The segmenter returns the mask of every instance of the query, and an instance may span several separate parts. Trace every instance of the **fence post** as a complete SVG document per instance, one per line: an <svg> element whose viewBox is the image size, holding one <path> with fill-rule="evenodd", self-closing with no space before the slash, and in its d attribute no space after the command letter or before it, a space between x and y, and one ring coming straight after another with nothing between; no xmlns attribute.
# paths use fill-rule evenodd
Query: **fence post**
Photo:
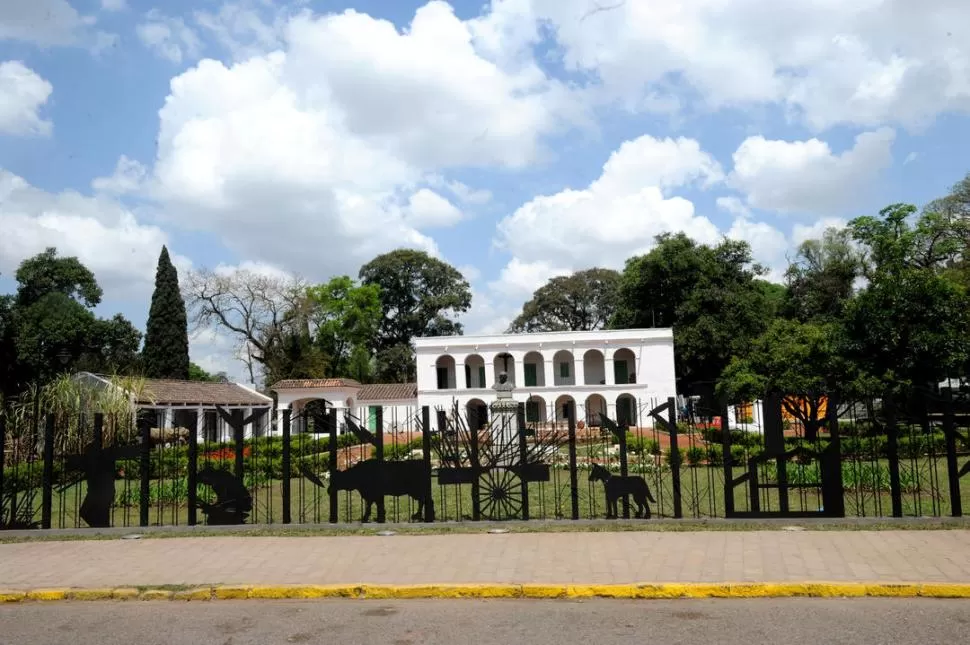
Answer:
<svg viewBox="0 0 970 645"><path fill-rule="evenodd" d="M828 486L823 489L823 500L828 497L823 503L824 513L832 517L845 517L845 502L844 497L845 493L842 470L841 441L838 410L839 400L835 395L829 395L826 401L827 409L826 413L828 424L830 442L828 448L829 454L830 473Z"/></svg>
<svg viewBox="0 0 970 645"><path fill-rule="evenodd" d="M675 520L683 518L682 507L681 474L680 459L671 469L673 495L673 512ZM670 449L673 454L679 454L678 439L677 416L676 399L673 397L668 397L667 402L667 406L670 441Z"/></svg>
<svg viewBox="0 0 970 645"><path fill-rule="evenodd" d="M944 409L943 427L946 445L946 456L951 514L954 518L963 516L962 510L961 487L958 461L957 457L956 428L953 406L952 393L947 396Z"/></svg>
<svg viewBox="0 0 970 645"><path fill-rule="evenodd" d="M481 421L479 418L479 408L476 405L469 410L468 420L470 433L469 440L469 459L474 472L474 476L471 483L472 505L472 515L473 521L478 521L481 519L480 514L480 487L479 476L480 472L479 465L479 428ZM459 446L461 442L456 442Z"/></svg>
<svg viewBox="0 0 970 645"><path fill-rule="evenodd" d="M337 471L337 413L335 408L331 408L326 414L327 424L329 435L328 470L329 476L329 523L338 523L338 491L333 484L335 480Z"/></svg>
<svg viewBox="0 0 970 645"><path fill-rule="evenodd" d="M520 402L517 406L516 418L517 432L519 443L519 455L520 475L522 495L522 520L530 520L529 493L528 481L526 475L528 463L528 452L526 436L525 404Z"/></svg>
<svg viewBox="0 0 970 645"><path fill-rule="evenodd" d="M287 524L292 522L291 513L291 479L292 475L291 460L291 425L292 409L283 410L281 469L283 478L281 484L282 506L282 523Z"/></svg>
<svg viewBox="0 0 970 645"><path fill-rule="evenodd" d="M385 460L383 424L383 405L376 406L375 413L375 451L376 459L379 464L383 464ZM386 513L385 496L381 495L377 501L377 515L376 522L381 523L386 523Z"/></svg>
<svg viewBox="0 0 970 645"><path fill-rule="evenodd" d="M722 445L722 452L724 476L724 483L725 495L724 499L725 517L733 517L735 510L734 497L733 468L731 450L731 438L728 420L728 412L727 405L722 405L720 412L720 422Z"/></svg>
<svg viewBox="0 0 970 645"><path fill-rule="evenodd" d="M5 462L6 440L6 412L0 407L0 525L2 525L3 521L6 516L6 512L3 506L3 501L5 498L3 494L4 482L4 470L6 466ZM12 507L11 512L11 525L14 520L14 512Z"/></svg>
<svg viewBox="0 0 970 645"><path fill-rule="evenodd" d="M887 443L887 449L889 465L892 509L893 517L902 517L902 494L900 478L900 466L898 444L898 430L892 401L887 407L885 398L883 402L886 421Z"/></svg>
<svg viewBox="0 0 970 645"><path fill-rule="evenodd" d="M627 433L629 428L628 424L630 420L626 419L626 424L620 425L620 431L617 437L619 448L620 472L620 476L625 479L628 475ZM630 519L630 504L629 495L624 494L622 497L622 514L624 519Z"/></svg>
<svg viewBox="0 0 970 645"><path fill-rule="evenodd" d="M199 415L198 410L191 412L189 428L189 433L187 451L188 468L187 477L187 509L188 513L187 520L189 526L193 526L197 524L197 483L198 461L198 435Z"/></svg>
<svg viewBox="0 0 970 645"><path fill-rule="evenodd" d="M432 471L431 460L431 437L430 410L428 406L423 406L422 411L422 424L423 456L424 468L426 479L426 484L424 510L424 521L429 523L435 521L435 515L433 499Z"/></svg>
<svg viewBox="0 0 970 645"><path fill-rule="evenodd" d="M142 410L138 416L138 424L141 448L139 474L140 480L139 511L139 526L148 526L149 522L150 492L150 466L151 444L151 433L152 421L150 412Z"/></svg>
<svg viewBox="0 0 970 645"><path fill-rule="evenodd" d="M54 448L55 418L53 414L48 414L46 420L44 434L42 485L42 528L51 529L52 511L53 475Z"/></svg>
<svg viewBox="0 0 970 645"><path fill-rule="evenodd" d="M243 414L243 410L239 409L233 409L230 416L233 435L235 463L234 466L234 476L243 482L244 466L244 444L245 438L244 433Z"/></svg>
<svg viewBox="0 0 970 645"><path fill-rule="evenodd" d="M567 403L565 407L568 427L569 451L570 487L571 509L571 517L574 521L579 519L579 494L577 460L577 448L576 425L575 414L572 406Z"/></svg>

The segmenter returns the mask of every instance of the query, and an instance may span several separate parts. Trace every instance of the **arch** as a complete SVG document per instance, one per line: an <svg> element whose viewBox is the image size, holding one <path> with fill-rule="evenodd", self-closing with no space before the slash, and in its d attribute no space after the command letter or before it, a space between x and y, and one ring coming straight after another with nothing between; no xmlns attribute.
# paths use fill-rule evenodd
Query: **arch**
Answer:
<svg viewBox="0 0 970 645"><path fill-rule="evenodd" d="M484 389L488 387L486 375L485 362L483 358L477 354L467 355L464 362L464 375L466 388L471 389Z"/></svg>
<svg viewBox="0 0 970 645"><path fill-rule="evenodd" d="M623 393L618 396L616 400L616 422L620 425L637 426L637 416L638 408L636 399L630 393Z"/></svg>
<svg viewBox="0 0 970 645"><path fill-rule="evenodd" d="M515 372L515 358L507 352L502 352L497 354L493 360L493 382L498 384L500 375L504 370L507 374L509 384L516 385Z"/></svg>
<svg viewBox="0 0 970 645"><path fill-rule="evenodd" d="M477 430L484 426L488 421L488 406L483 400L476 398L472 398L466 404L466 419L469 430Z"/></svg>
<svg viewBox="0 0 970 645"><path fill-rule="evenodd" d="M553 385L558 386L570 386L575 385L575 359L572 353L568 350L558 350L553 357L554 379Z"/></svg>
<svg viewBox="0 0 970 645"><path fill-rule="evenodd" d="M587 426L592 427L601 427L601 414L608 414L606 398L599 394L592 394L587 397L584 405L585 409L585 418Z"/></svg>
<svg viewBox="0 0 970 645"><path fill-rule="evenodd" d="M545 387L545 360L542 354L537 351L530 351L523 357L524 377L523 387Z"/></svg>
<svg viewBox="0 0 970 645"><path fill-rule="evenodd" d="M452 356L446 354L438 357L435 363L437 390L456 389L456 363Z"/></svg>
<svg viewBox="0 0 970 645"><path fill-rule="evenodd" d="M636 376L637 372L636 357L632 350L624 347L616 350L613 354L614 383L619 385L636 383Z"/></svg>
<svg viewBox="0 0 970 645"><path fill-rule="evenodd" d="M330 429L326 427L323 417L333 405L331 401L322 397L305 397L294 401L290 403L291 415L291 434L307 433L322 434L328 433ZM222 420L217 415L218 423L223 424Z"/></svg>
<svg viewBox="0 0 970 645"><path fill-rule="evenodd" d="M576 413L575 408L575 401L573 397L569 395L562 395L556 399L555 406L555 420L558 422L567 422L566 406L571 407L574 417Z"/></svg>
<svg viewBox="0 0 970 645"><path fill-rule="evenodd" d="M589 385L596 385L605 384L606 373L605 372L605 358L602 352L596 349L590 349L585 352L583 356L584 376L584 384Z"/></svg>
<svg viewBox="0 0 970 645"><path fill-rule="evenodd" d="M526 423L542 423L547 421L547 405L545 399L538 395L533 394L528 397L525 404Z"/></svg>

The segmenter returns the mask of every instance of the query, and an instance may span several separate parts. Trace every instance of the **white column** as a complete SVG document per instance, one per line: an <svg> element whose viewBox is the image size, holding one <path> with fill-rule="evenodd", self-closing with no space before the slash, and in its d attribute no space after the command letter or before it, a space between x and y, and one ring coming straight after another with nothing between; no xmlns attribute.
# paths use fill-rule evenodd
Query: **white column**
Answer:
<svg viewBox="0 0 970 645"><path fill-rule="evenodd" d="M556 368L554 362L553 357L546 357L544 354L543 359L545 387L553 387L555 383Z"/></svg>
<svg viewBox="0 0 970 645"><path fill-rule="evenodd" d="M486 377L485 382L480 386L484 389L488 389L495 383L494 364L496 353L494 352L479 352L479 354L483 359L485 367L485 375Z"/></svg>
<svg viewBox="0 0 970 645"><path fill-rule="evenodd" d="M455 374L456 390L467 390L465 363L467 359L467 354L461 357L461 362L456 356L455 361Z"/></svg>
<svg viewBox="0 0 970 645"><path fill-rule="evenodd" d="M613 361L612 350L608 347L603 349L604 361L604 369L605 373L604 378L606 385L615 385L615 374Z"/></svg>
<svg viewBox="0 0 970 645"><path fill-rule="evenodd" d="M575 385L581 385L585 384L585 378L584 359L585 349L581 349L577 351L575 349L573 353L574 365L574 381Z"/></svg>
<svg viewBox="0 0 970 645"><path fill-rule="evenodd" d="M205 432L205 413L204 408L198 407L196 410L196 437L197 443L204 442L205 438L204 436Z"/></svg>
<svg viewBox="0 0 970 645"><path fill-rule="evenodd" d="M511 357L509 360L513 362L513 368L510 375L513 384L518 388L524 387L525 380L524 377L524 362L525 352L517 351L519 352L508 352Z"/></svg>

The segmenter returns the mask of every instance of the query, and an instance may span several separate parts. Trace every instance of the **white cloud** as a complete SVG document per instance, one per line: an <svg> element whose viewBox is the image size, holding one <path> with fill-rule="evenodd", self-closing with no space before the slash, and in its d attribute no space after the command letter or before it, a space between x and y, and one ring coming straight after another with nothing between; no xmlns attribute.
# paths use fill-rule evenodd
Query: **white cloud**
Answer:
<svg viewBox="0 0 970 645"><path fill-rule="evenodd" d="M507 298L528 300L535 291L554 277L571 274L572 270L554 266L544 261L524 262L517 258L512 258L510 262L503 268L498 279L488 285L495 294L500 294Z"/></svg>
<svg viewBox="0 0 970 645"><path fill-rule="evenodd" d="M111 12L121 11L127 9L127 5L126 0L101 0L101 10Z"/></svg>
<svg viewBox="0 0 970 645"><path fill-rule="evenodd" d="M791 243L784 233L767 222L761 221L753 221L750 217L740 216L734 220L731 227L726 234L726 238L749 242L753 259L767 268L769 272L765 279L775 282L782 282L784 273L788 263L786 255L792 247Z"/></svg>
<svg viewBox="0 0 970 645"><path fill-rule="evenodd" d="M19 61L8 61L0 63L0 134L49 136L53 124L39 115L39 111L46 102L53 90L52 85L35 72Z"/></svg>
<svg viewBox="0 0 970 645"><path fill-rule="evenodd" d="M494 50L519 50L535 40L535 24L547 25L557 40L566 69L591 75L609 96L632 107L643 108L646 100L666 106L685 86L697 92L699 109L767 103L782 105L795 117L820 130L841 123L871 126L892 123L919 126L943 111L970 111L970 41L958 26L970 23L970 4L960 0L934 0L925 4L900 0L786 0L684 0L674 3L663 0L629 0L622 2L578 0L495 0L492 28L485 34Z"/></svg>
<svg viewBox="0 0 970 645"><path fill-rule="evenodd" d="M125 155L121 155L111 176L95 178L92 182L92 187L95 191L120 195L135 192L140 189L142 183L147 173L147 169L140 162L129 158Z"/></svg>
<svg viewBox="0 0 970 645"><path fill-rule="evenodd" d="M732 196L722 197L717 198L716 203L719 208L727 212L737 216L750 216L750 209L738 197Z"/></svg>
<svg viewBox="0 0 970 645"><path fill-rule="evenodd" d="M722 178L723 174L716 161L692 139L656 139L645 135L621 145L604 165L602 175L583 190L566 189L556 194L535 197L498 224L498 244L525 263L543 261L555 266L579 269L595 266L620 267L626 258L653 248L655 236L664 232L685 231L700 242L714 242L718 237L717 227L705 217L696 215L691 201L669 194L671 189L693 183L709 184Z"/></svg>
<svg viewBox="0 0 970 645"><path fill-rule="evenodd" d="M167 234L157 227L140 224L132 213L113 200L97 197L88 197L72 191L52 194L33 187L20 177L0 168L0 228L4 233L0 238L0 271L9 276L21 261L51 246L56 247L61 255L78 257L95 275L108 298L147 297L152 288L158 255L163 244L168 242ZM191 264L187 258L176 256L172 259L183 267Z"/></svg>
<svg viewBox="0 0 970 645"><path fill-rule="evenodd" d="M444 227L456 225L463 217L462 212L446 199L437 193L426 188L422 188L410 196L406 208L405 221L416 228Z"/></svg>
<svg viewBox="0 0 970 645"><path fill-rule="evenodd" d="M34 43L41 45L64 45L74 43L85 26L85 21L66 0L6 0L0 3L0 41L8 39Z"/></svg>
<svg viewBox="0 0 970 645"><path fill-rule="evenodd" d="M418 230L420 226L443 225L456 219L460 209L443 196L445 189L463 204L482 204L491 196L447 177L451 168L473 166L516 168L541 158L543 136L556 132L567 118L559 111L566 88L548 79L531 61L495 62L478 50L469 23L457 19L448 4L433 1L418 10L407 30L354 11L318 16L304 12L286 21L282 48L228 66L207 58L174 79L160 116L157 157L145 193L157 200L169 221L187 228L218 231L228 248L241 256L286 265L315 278L352 271L377 254L396 247L413 247L438 255L436 243Z"/></svg>
<svg viewBox="0 0 970 645"><path fill-rule="evenodd" d="M160 57L177 64L197 58L202 48L201 41L195 32L187 26L181 17L168 17L153 9L145 15L145 21L136 26L136 33L143 44Z"/></svg>
<svg viewBox="0 0 970 645"><path fill-rule="evenodd" d="M227 49L235 60L242 61L254 56L266 54L282 46L283 27L293 8L287 7L271 7L274 13L271 20L264 20L263 16L268 8L263 1L259 7L253 5L260 0L243 0L239 2L224 2L217 12L197 11L194 15L195 22L213 36L217 42Z"/></svg>
<svg viewBox="0 0 970 645"><path fill-rule="evenodd" d="M806 141L767 140L761 136L748 137L733 154L734 168L729 180L732 186L746 194L747 206L786 213L840 214L859 201L880 171L892 163L891 149L895 136L894 130L883 128L876 131L863 133L857 136L853 148L835 155L827 143L814 138Z"/></svg>
<svg viewBox="0 0 970 645"><path fill-rule="evenodd" d="M792 246L796 248L804 242L811 239L821 239L825 231L829 228L842 229L848 224L847 220L835 217L828 217L826 218L821 218L809 224L796 223L793 227L792 238Z"/></svg>

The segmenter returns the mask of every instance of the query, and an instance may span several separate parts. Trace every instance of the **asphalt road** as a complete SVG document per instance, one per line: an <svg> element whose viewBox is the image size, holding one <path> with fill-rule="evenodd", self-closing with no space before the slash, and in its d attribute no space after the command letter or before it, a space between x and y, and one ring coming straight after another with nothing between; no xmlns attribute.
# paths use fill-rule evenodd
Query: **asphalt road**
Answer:
<svg viewBox="0 0 970 645"><path fill-rule="evenodd" d="M196 645L270 645L276 643L319 643L347 645L412 645L435 644L462 645L561 645L580 642L584 645L679 644L729 645L849 643L859 645L890 643L894 645L967 642L970 637L970 601L919 599L756 599L732 600L626 601L615 600L549 601L414 600L406 601L300 601L126 602L30 603L0 606L0 645Z"/></svg>

